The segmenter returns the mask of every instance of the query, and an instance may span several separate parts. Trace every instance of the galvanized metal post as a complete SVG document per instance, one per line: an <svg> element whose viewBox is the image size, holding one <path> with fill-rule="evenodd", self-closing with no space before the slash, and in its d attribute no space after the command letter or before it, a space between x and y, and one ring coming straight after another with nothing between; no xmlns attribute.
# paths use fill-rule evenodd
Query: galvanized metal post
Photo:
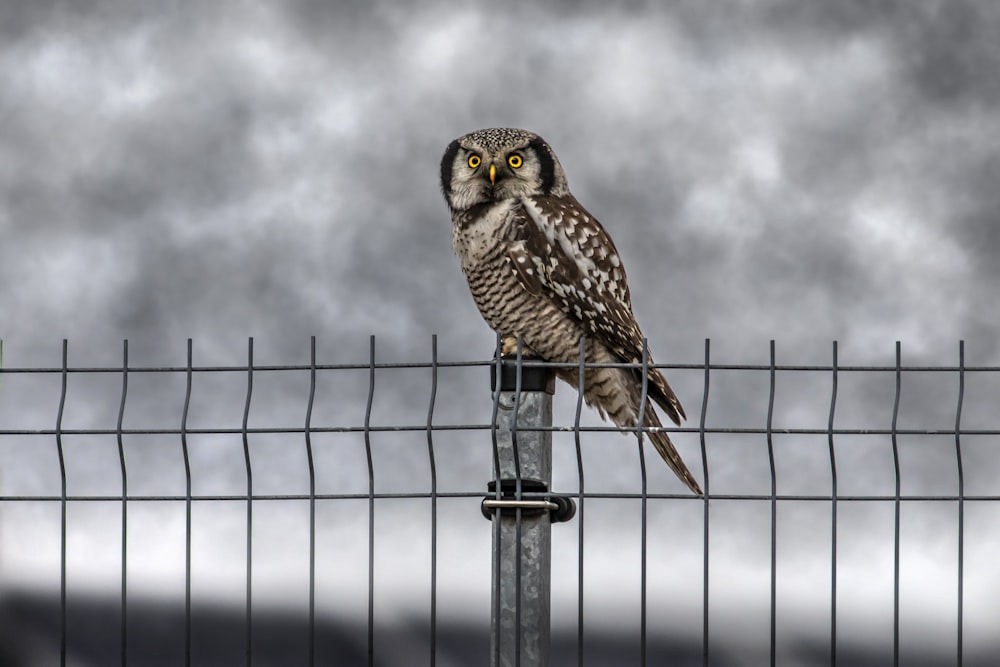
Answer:
<svg viewBox="0 0 1000 667"><path fill-rule="evenodd" d="M551 574L551 513L558 505L538 495L548 491L551 483L551 431L531 430L552 425L552 396L554 381L550 369L522 368L518 393L514 363L502 363L496 434L498 462L503 500L488 496L484 503L484 511L492 510L493 531L493 600L491 616L491 667L544 667L549 665ZM491 486L495 494L495 481Z"/></svg>

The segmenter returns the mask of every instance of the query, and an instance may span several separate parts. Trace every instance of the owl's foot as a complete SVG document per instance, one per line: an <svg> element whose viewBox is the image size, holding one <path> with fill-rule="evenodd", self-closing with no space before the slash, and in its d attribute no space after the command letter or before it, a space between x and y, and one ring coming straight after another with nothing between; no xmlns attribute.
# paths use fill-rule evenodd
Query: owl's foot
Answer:
<svg viewBox="0 0 1000 667"><path fill-rule="evenodd" d="M507 336L502 338L501 345L501 357L516 357L518 346L517 338L512 336ZM522 342L521 353L523 358L541 358L534 351Z"/></svg>

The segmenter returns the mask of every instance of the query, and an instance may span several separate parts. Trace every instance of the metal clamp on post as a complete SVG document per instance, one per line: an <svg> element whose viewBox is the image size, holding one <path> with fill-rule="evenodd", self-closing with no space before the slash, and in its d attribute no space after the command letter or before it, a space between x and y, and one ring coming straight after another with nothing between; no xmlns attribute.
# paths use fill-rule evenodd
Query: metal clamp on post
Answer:
<svg viewBox="0 0 1000 667"><path fill-rule="evenodd" d="M502 498L496 499L496 486L495 481L488 482L488 494L481 503L481 512L486 519L492 520L496 510L510 515L517 509L522 509L522 516L534 516L548 511L551 523L567 522L575 516L576 505L572 497L548 495L546 485L538 480L528 479L521 479L522 500L516 499L516 479L502 479L501 484Z"/></svg>

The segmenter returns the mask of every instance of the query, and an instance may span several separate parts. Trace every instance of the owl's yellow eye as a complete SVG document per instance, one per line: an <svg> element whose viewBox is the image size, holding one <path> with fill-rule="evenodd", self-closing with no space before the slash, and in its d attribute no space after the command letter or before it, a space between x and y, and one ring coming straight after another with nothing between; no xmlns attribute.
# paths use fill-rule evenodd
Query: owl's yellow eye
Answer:
<svg viewBox="0 0 1000 667"><path fill-rule="evenodd" d="M509 166L515 169L519 168L523 165L523 160L521 156L517 154L511 154L508 158L508 162Z"/></svg>
<svg viewBox="0 0 1000 667"><path fill-rule="evenodd" d="M477 168L481 163L481 158L477 155L474 154L469 156L468 160L468 164L470 168Z"/></svg>

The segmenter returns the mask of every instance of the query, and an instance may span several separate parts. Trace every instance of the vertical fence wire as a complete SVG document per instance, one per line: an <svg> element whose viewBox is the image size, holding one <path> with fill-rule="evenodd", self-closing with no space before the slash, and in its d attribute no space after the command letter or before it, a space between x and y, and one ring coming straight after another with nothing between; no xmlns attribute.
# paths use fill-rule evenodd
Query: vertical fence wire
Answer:
<svg viewBox="0 0 1000 667"><path fill-rule="evenodd" d="M180 436L185 475L185 586L184 619L185 636L184 643L185 666L190 667L192 656L192 616L191 611L192 589L191 583L192 579L192 477L189 448L187 439L188 423L188 417L192 391L193 365L192 339L188 337L186 345L186 388L181 421Z"/></svg>
<svg viewBox="0 0 1000 667"><path fill-rule="evenodd" d="M316 637L315 601L316 583L315 575L316 569L316 477L311 424L316 388L316 337L311 335L310 342L309 389L304 428L304 434L309 476L309 575L308 616L308 661L309 667L315 667Z"/></svg>
<svg viewBox="0 0 1000 667"><path fill-rule="evenodd" d="M67 658L67 497L67 474L62 435L62 425L67 392L68 368L68 339L63 339L62 345L61 390L58 409L55 434L61 479L61 496L60 500L61 516L60 561L60 664L65 667Z"/></svg>
<svg viewBox="0 0 1000 667"><path fill-rule="evenodd" d="M578 667L583 667L584 661L584 524L585 480L580 430L585 383L586 338L582 335L579 342L578 391L573 423L574 441L577 464L578 479L577 510L578 532L577 614L577 661Z"/></svg>
<svg viewBox="0 0 1000 667"><path fill-rule="evenodd" d="M513 406L513 416L511 424L511 438L513 465L515 476L515 499L520 502L523 498L523 489L518 440L519 422L519 415L522 396L523 356L523 341L518 335L516 350L516 371L515 392ZM521 628L522 610L521 582L522 578L522 509L518 506L515 511L515 667L520 667L521 663L522 627ZM498 511L498 515L502 516L502 512Z"/></svg>
<svg viewBox="0 0 1000 667"><path fill-rule="evenodd" d="M431 483L430 497L431 509L431 533L430 630L430 667L435 667L436 663L437 637L437 501L437 472L433 441L433 418L437 391L438 375L438 362L437 335L432 335L431 388L426 425L426 434Z"/></svg>
<svg viewBox="0 0 1000 667"><path fill-rule="evenodd" d="M776 378L775 365L775 341L771 339L769 345L769 395L766 425L766 440L768 453L770 482L770 625L770 661L771 667L775 667L776 663L776 514L777 502L775 462L773 440L773 418Z"/></svg>
<svg viewBox="0 0 1000 667"><path fill-rule="evenodd" d="M964 469L962 457L960 429L965 387L965 358L964 339L959 344L959 381L955 425L955 444L958 478L958 527L957 582L957 667L962 667L963 659L964 585Z"/></svg>
<svg viewBox="0 0 1000 667"><path fill-rule="evenodd" d="M251 457L248 436L248 421L253 389L254 362L253 353L253 337L249 337L248 344L247 389L242 421L241 431L247 483L246 488L246 574L245 628L246 638L245 648L247 667L252 664L252 646L253 632L252 599L253 509L253 479Z"/></svg>
<svg viewBox="0 0 1000 667"><path fill-rule="evenodd" d="M709 667L709 596L710 582L709 571L710 503L710 480L707 451L706 434L706 421L710 382L710 339L705 338L704 383L702 403L698 430L704 482L703 509L703 610L702 657L703 667Z"/></svg>
<svg viewBox="0 0 1000 667"><path fill-rule="evenodd" d="M122 667L126 667L127 657L127 572L128 482L126 462L122 432L128 384L128 341L124 339L123 344L122 379L122 390L116 426L116 440L118 451L121 476L121 530L120 615L120 662Z"/></svg>
<svg viewBox="0 0 1000 667"><path fill-rule="evenodd" d="M831 398L827 431L827 437L831 474L831 599L830 626L830 659L831 667L836 667L837 661L837 541L838 533L837 514L838 480L833 429L838 391L838 352L837 341L834 341L832 347L832 369Z"/></svg>
<svg viewBox="0 0 1000 667"><path fill-rule="evenodd" d="M493 389L490 429L494 469L494 495L496 500L502 500L501 479L502 475L499 455L498 426L503 363L502 354L502 338L497 334L493 364L495 383ZM501 598L499 594L501 578L500 566L501 562L500 540L502 535L500 519L498 519L491 522L493 533L493 560L492 564L494 596L492 614L497 621L494 625L495 634L492 638L493 652L493 665L500 666L500 640L502 636L499 620L501 616Z"/></svg>
<svg viewBox="0 0 1000 667"><path fill-rule="evenodd" d="M375 527L375 491L374 470L371 439L371 417L375 384L375 338L373 334L370 338L369 353L369 383L364 422L364 439L368 472L368 516L369 520L368 531L368 634L367 638L368 646L368 667L374 667L374 575Z"/></svg>
<svg viewBox="0 0 1000 667"><path fill-rule="evenodd" d="M900 590L900 530L901 486L899 456L897 434L897 426L901 387L901 342L896 340L895 351L895 387L891 426L891 441L893 458L895 490L894 499L894 545L893 576L893 663L894 667L898 667L899 663L900 608L899 610Z"/></svg>
<svg viewBox="0 0 1000 667"><path fill-rule="evenodd" d="M640 665L644 667L647 663L647 511L648 491L647 484L648 478L643 444L644 438L643 428L645 423L646 403L648 399L648 347L647 340L643 336L642 347L642 362L641 367L642 379L636 428L637 443L641 478L641 494L640 567Z"/></svg>

